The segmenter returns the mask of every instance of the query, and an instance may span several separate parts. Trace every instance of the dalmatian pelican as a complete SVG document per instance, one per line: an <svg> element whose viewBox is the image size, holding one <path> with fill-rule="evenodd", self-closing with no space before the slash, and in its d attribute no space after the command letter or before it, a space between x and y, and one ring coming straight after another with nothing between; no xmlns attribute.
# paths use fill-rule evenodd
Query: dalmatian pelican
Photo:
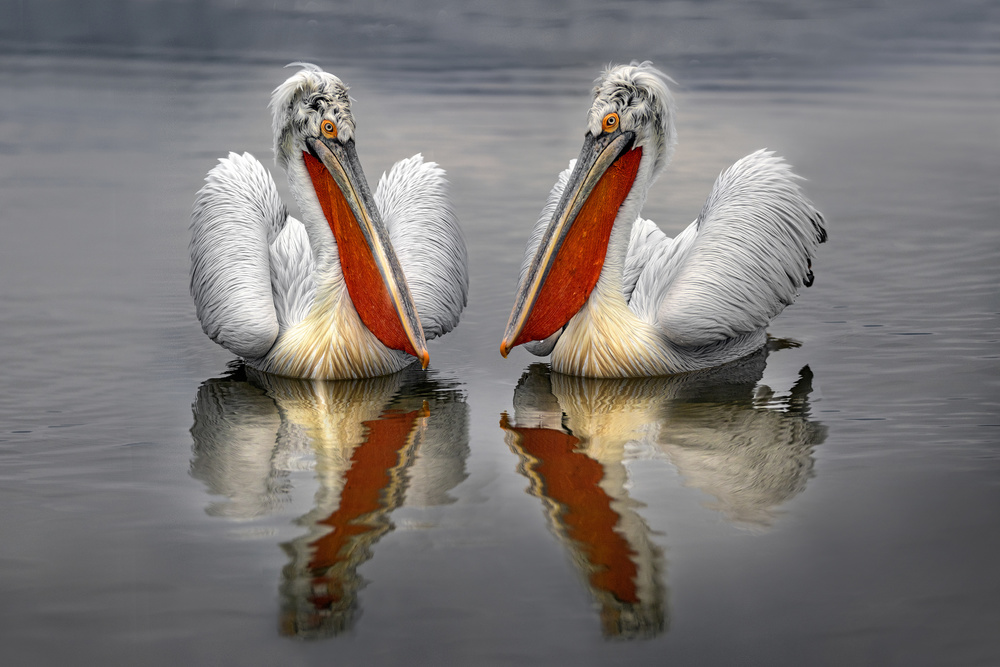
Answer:
<svg viewBox="0 0 1000 667"><path fill-rule="evenodd" d="M454 329L466 302L468 285L467 250L449 199L443 170L419 154L396 163L371 194L355 149L355 123L347 87L339 78L309 63L292 63L302 68L272 92L271 105L276 163L284 170L303 220L290 217L267 170L250 153L231 153L210 171L196 198L191 219L191 291L204 332L213 340L245 360L250 367L276 375L316 379L341 379L380 376L398 371L418 358L425 369L429 359L426 341Z"/></svg>
<svg viewBox="0 0 1000 667"><path fill-rule="evenodd" d="M551 354L552 369L565 374L595 377L633 377L667 375L725 364L761 348L766 343L766 325L796 298L799 288L813 284L811 261L818 244L827 240L823 218L802 193L788 164L765 149L744 157L721 174L696 220L672 240L653 223L638 216L650 187L670 159L676 141L673 100L667 84L668 77L647 62L609 67L595 82L583 148L558 179L527 244L514 304L500 348L504 357L518 344L540 357Z"/></svg>

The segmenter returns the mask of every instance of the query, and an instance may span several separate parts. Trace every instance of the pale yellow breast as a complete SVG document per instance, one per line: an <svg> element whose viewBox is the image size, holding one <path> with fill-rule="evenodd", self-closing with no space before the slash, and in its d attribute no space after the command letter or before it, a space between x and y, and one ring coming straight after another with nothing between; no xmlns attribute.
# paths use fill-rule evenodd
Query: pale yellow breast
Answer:
<svg viewBox="0 0 1000 667"><path fill-rule="evenodd" d="M273 347L263 359L252 363L260 370L285 376L316 379L346 379L378 376L396 372L414 360L401 351L389 349L370 332L359 317L345 289L339 286L318 291L315 302L308 316L281 334Z"/></svg>
<svg viewBox="0 0 1000 667"><path fill-rule="evenodd" d="M669 345L653 326L637 317L628 307L620 295L616 298L599 283L582 309L570 320L552 352L552 368L557 372L589 377L637 377L668 374L677 371Z"/></svg>

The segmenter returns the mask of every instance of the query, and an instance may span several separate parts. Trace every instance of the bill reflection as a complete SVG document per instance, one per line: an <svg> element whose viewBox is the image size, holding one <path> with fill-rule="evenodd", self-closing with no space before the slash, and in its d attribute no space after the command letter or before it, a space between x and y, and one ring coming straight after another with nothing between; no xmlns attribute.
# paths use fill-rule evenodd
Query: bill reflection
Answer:
<svg viewBox="0 0 1000 667"><path fill-rule="evenodd" d="M259 373L241 366L228 376L203 382L194 406L192 475L205 483L211 493L226 497L207 506L208 514L239 519L250 519L278 512L294 491L289 477L293 471L313 470L318 484L312 510L295 521L306 528L305 534L281 546L290 558L282 573L280 633L307 638L331 636L350 628L359 615L358 593L365 583L356 569L371 557L374 545L393 528L389 515L399 506L432 506L453 502L448 492L465 479L468 450L468 407L459 388L418 370L406 370L393 375L354 381L313 381L289 379Z"/></svg>
<svg viewBox="0 0 1000 667"><path fill-rule="evenodd" d="M518 471L529 480L529 493L541 499L550 525L600 607L601 630L609 638L643 638L660 634L669 626L663 552L652 538L650 528L637 510L642 505L629 497L626 463L665 457L677 468L685 484L703 490L713 498L709 505L733 523L758 527L770 526L780 505L802 491L813 467L812 450L825 439L825 427L809 419L808 397L812 389L810 368L804 367L791 391L779 395L760 383L768 352L764 351L724 367L678 376L655 378L602 380L558 374L541 363L530 366L515 389L513 421L505 412L500 419L507 443L519 458Z"/></svg>

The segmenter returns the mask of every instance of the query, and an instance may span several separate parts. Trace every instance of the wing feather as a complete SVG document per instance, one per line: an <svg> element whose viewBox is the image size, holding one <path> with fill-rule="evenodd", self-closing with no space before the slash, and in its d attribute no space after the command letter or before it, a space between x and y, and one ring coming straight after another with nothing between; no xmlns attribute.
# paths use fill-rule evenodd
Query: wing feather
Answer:
<svg viewBox="0 0 1000 667"><path fill-rule="evenodd" d="M399 161L379 181L374 197L413 298L426 338L431 339L449 332L456 326L467 300L468 286L468 264L466 244L450 200L444 171L435 162L424 162L421 154Z"/></svg>
<svg viewBox="0 0 1000 667"><path fill-rule="evenodd" d="M270 271L273 301L280 330L283 331L299 322L306 317L312 307L316 292L315 271L315 261L305 226L292 216L288 216L284 227L278 234L270 246Z"/></svg>
<svg viewBox="0 0 1000 667"><path fill-rule="evenodd" d="M651 316L653 323L674 343L684 346L700 346L761 330L796 297L801 287L812 285L811 260L818 244L827 239L822 216L803 195L788 164L763 149L743 158L720 175L697 220L673 241L660 240L657 261L647 261L636 283L633 310Z"/></svg>
<svg viewBox="0 0 1000 667"><path fill-rule="evenodd" d="M639 278L651 262L655 265L665 265L665 260L661 258L664 250L672 247L671 239L651 221L639 217L632 227L623 274L623 292L627 303L633 302L633 294Z"/></svg>
<svg viewBox="0 0 1000 667"><path fill-rule="evenodd" d="M287 215L270 174L252 155L231 153L208 173L205 184L197 194L192 214L190 252L192 262L190 289L203 330L210 338L243 358L258 358L266 353L278 335L279 326L274 304L270 271L270 245L283 228Z"/></svg>

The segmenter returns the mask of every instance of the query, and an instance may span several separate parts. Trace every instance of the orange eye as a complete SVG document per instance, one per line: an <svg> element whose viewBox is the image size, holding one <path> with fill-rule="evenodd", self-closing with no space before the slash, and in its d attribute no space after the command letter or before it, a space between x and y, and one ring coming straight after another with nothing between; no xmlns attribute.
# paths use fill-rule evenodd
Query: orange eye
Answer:
<svg viewBox="0 0 1000 667"><path fill-rule="evenodd" d="M324 120L321 124L321 132L326 138L333 139L337 137L337 129L335 124L330 120Z"/></svg>
<svg viewBox="0 0 1000 667"><path fill-rule="evenodd" d="M620 120L618 114L614 112L605 115L602 123L604 132L612 132L618 128Z"/></svg>

